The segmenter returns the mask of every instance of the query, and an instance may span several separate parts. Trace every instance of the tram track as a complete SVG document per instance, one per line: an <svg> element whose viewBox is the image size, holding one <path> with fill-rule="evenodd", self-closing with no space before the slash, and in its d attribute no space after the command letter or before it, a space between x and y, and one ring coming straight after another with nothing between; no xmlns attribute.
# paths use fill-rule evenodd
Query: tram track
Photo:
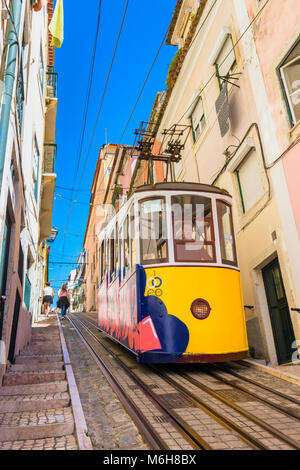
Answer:
<svg viewBox="0 0 300 470"><path fill-rule="evenodd" d="M67 318L82 341L89 350L96 362L121 401L123 405L139 429L144 438L152 450L168 450L169 446L160 436L156 430L149 422L144 414L135 404L123 387L121 387L113 372L107 365L100 355L101 353L87 341L86 337L82 333L82 328L100 344L98 340L79 319L74 320L68 316ZM211 450L211 446L203 439L191 428L175 413L171 413L167 405L162 398L158 400L154 393L133 374L124 364L123 367L135 381L151 398L163 416L168 416L172 423L186 440L188 441L195 450ZM110 351L106 351L110 354L114 354ZM106 349L102 344L101 347ZM78 328L78 322L80 325Z"/></svg>
<svg viewBox="0 0 300 470"><path fill-rule="evenodd" d="M193 402L195 406L206 412L209 416L213 416L216 421L222 424L225 428L229 429L240 438L243 442L248 444L249 448L256 449L262 449L266 450L270 448L240 426L219 412L198 396L179 383L168 375L168 371L158 370L157 367L149 366L153 371L171 385L186 398ZM300 449L299 443L290 438L271 426L266 424L259 418L245 410L229 400L223 397L207 387L187 375L182 373L178 374L179 380L184 378L203 390L209 395L217 399L227 406L231 407L237 412L241 414L247 419L259 426L268 433L271 437L275 438L284 443L291 449ZM146 385L141 383L141 379L136 376L133 371L124 364L122 360L105 345L101 344L104 349L115 358L121 366L126 368L128 374L135 375L135 379L147 394ZM96 324L85 318L83 323L81 319L77 318L78 323L79 321L82 327L88 330L86 323L89 324L99 332L100 331ZM161 404L163 404L163 400L161 396L157 397L151 390L151 396ZM188 426L188 434L194 436L190 426ZM91 332L89 332L97 342L101 341ZM209 449L210 445L204 446L202 441L202 448ZM182 428L186 425L179 420ZM165 413L168 405L164 403L165 409ZM197 439L202 439L198 434ZM228 384L232 387L232 382ZM171 411L167 409L167 414Z"/></svg>
<svg viewBox="0 0 300 470"><path fill-rule="evenodd" d="M296 419L300 421L300 407L298 413L297 413L278 403L275 403L266 398L262 397L245 387L231 380L227 380L223 375L220 375L220 373L224 373L237 378L241 381L252 384L253 386L258 387L288 402L288 405L292 403L293 404L300 405L300 401L292 397L288 397L288 396L280 392L273 390L268 387L262 385L255 381L241 376L233 371L227 369L227 368L214 365L214 366L217 371L217 373L210 369L204 369L207 374L219 380L223 383L233 387L236 389L248 394L261 402L286 415Z"/></svg>

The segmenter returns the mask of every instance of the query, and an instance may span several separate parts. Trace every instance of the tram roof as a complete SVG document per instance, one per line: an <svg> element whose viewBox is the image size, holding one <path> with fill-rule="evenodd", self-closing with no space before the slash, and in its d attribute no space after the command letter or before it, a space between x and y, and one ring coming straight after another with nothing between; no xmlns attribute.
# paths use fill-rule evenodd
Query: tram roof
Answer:
<svg viewBox="0 0 300 470"><path fill-rule="evenodd" d="M152 184L147 184L137 187L134 191L134 193L140 192L151 191L187 191L208 192L215 193L230 196L229 192L227 190L214 186L206 184L197 183L181 182L161 182L163 183Z"/></svg>

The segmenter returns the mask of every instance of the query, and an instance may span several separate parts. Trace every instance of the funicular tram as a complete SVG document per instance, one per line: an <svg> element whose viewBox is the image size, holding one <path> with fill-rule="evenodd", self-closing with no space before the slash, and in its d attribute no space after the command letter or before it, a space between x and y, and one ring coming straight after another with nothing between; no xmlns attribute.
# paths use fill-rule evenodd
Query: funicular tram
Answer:
<svg viewBox="0 0 300 470"><path fill-rule="evenodd" d="M133 352L140 362L151 363L184 362L214 362L241 359L247 357L248 348L240 277L235 246L231 208L231 196L225 191L214 186L194 183L165 182L154 185L144 185L138 188L99 234L99 256L98 325L101 330Z"/></svg>

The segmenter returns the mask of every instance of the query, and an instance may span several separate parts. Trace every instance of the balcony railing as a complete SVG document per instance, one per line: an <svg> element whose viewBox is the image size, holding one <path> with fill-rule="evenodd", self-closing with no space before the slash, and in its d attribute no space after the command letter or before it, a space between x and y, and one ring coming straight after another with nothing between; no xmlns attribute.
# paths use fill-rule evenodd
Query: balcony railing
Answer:
<svg viewBox="0 0 300 470"><path fill-rule="evenodd" d="M57 149L57 145L52 143L45 143L44 146L44 159L43 172L46 173L55 173L55 165Z"/></svg>
<svg viewBox="0 0 300 470"><path fill-rule="evenodd" d="M47 97L50 98L57 98L57 88L58 78L58 74L53 71L53 66L48 66L48 71L46 72L47 88Z"/></svg>

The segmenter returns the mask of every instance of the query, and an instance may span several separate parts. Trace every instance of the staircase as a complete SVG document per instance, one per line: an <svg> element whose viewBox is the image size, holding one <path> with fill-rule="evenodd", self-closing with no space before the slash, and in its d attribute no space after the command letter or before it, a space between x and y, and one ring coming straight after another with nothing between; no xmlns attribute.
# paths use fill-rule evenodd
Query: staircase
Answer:
<svg viewBox="0 0 300 470"><path fill-rule="evenodd" d="M62 352L58 327L55 314L45 319L32 329L32 336L30 344L16 360L15 364L8 366L0 392L0 450L10 449L27 450L74 450L79 448L75 435L75 426Z"/></svg>

